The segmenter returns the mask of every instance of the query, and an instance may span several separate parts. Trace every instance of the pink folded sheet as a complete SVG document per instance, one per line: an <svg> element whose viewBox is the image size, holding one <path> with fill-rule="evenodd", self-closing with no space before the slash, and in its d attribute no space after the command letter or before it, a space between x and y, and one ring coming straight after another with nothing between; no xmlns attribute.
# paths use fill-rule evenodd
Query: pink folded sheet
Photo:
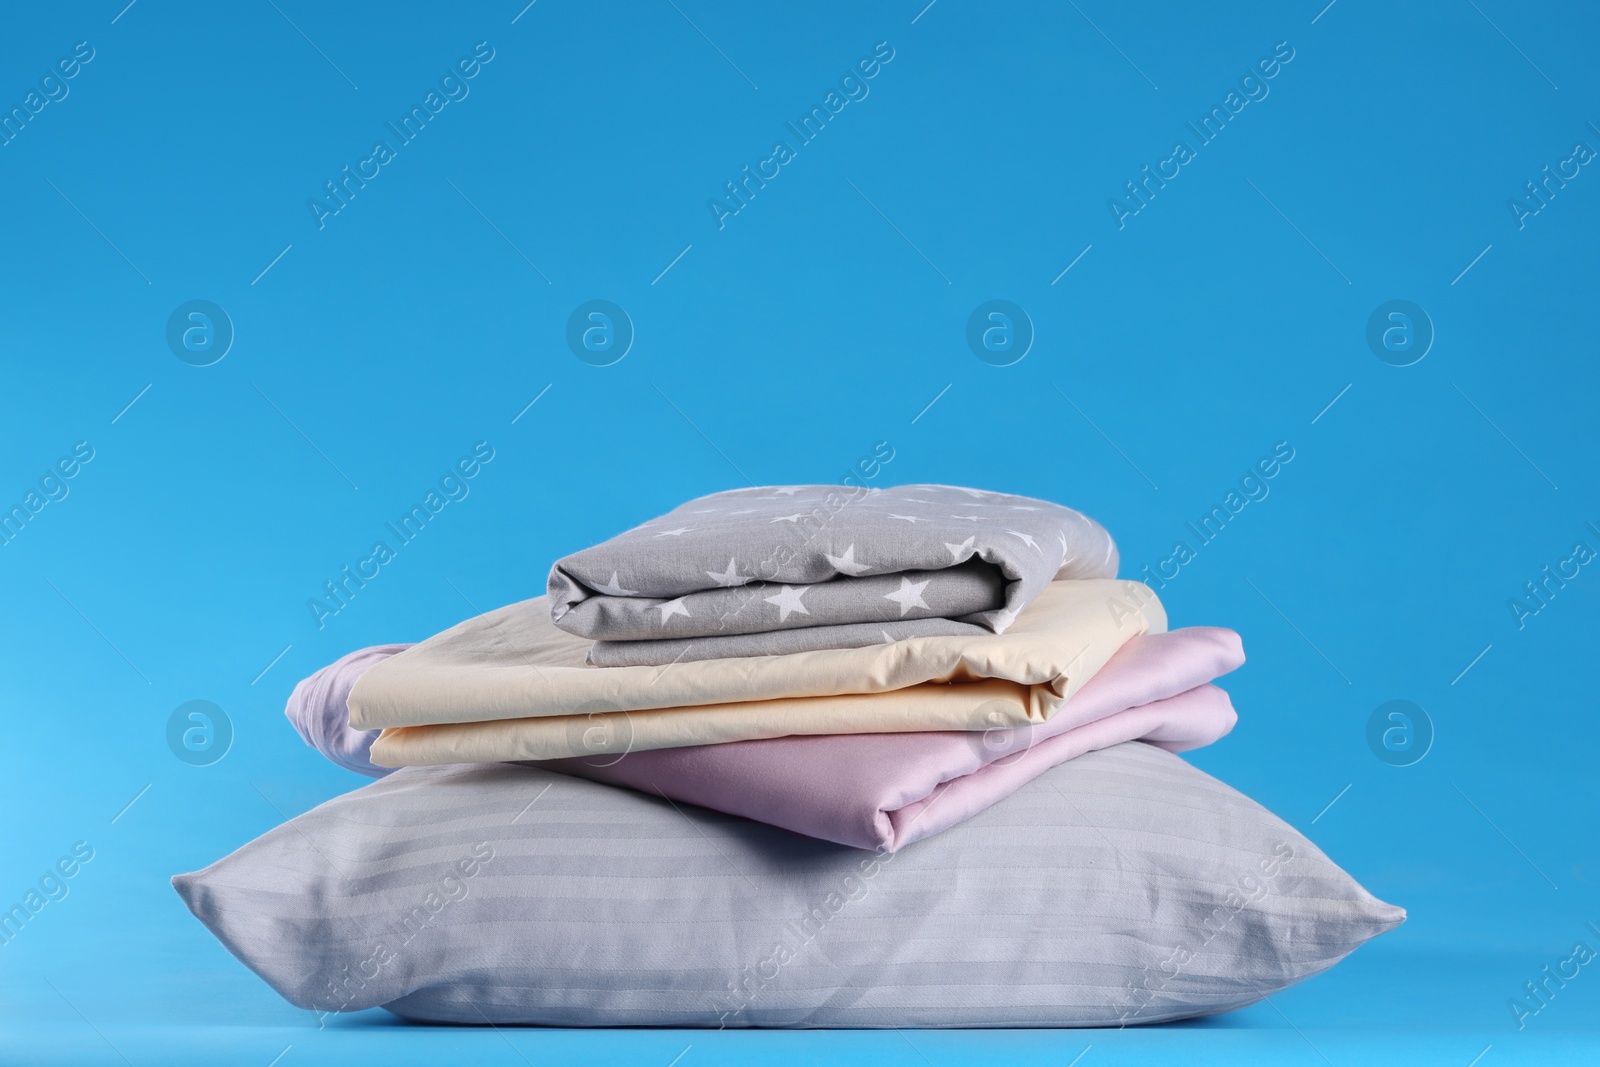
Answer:
<svg viewBox="0 0 1600 1067"><path fill-rule="evenodd" d="M891 852L957 824L1001 800L1043 771L1085 753L1136 739L1177 753L1208 745L1231 731L1237 717L1225 692L1208 683L1244 662L1239 635L1225 628L1195 627L1134 637L1045 724L986 731L797 736L543 762L539 766L594 780L625 786L859 848ZM361 671L408 646L390 645L354 652L300 683L285 712L305 740L339 764L375 777L389 772L363 759L377 731L352 731L344 702Z"/></svg>

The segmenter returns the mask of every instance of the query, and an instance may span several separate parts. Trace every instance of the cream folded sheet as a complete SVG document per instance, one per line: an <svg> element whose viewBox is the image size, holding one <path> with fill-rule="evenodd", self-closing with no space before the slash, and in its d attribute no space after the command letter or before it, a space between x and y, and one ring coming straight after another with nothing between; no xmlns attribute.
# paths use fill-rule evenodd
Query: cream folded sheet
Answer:
<svg viewBox="0 0 1600 1067"><path fill-rule="evenodd" d="M595 667L584 662L590 642L554 627L544 596L472 618L372 667L358 680L348 700L352 728L385 730L371 750L374 763L387 766L588 756L795 735L990 729L1044 723L1128 641L1139 634L1165 632L1166 615L1154 593L1138 582L1095 579L1054 581L1003 635L919 637L867 647L651 666Z"/></svg>

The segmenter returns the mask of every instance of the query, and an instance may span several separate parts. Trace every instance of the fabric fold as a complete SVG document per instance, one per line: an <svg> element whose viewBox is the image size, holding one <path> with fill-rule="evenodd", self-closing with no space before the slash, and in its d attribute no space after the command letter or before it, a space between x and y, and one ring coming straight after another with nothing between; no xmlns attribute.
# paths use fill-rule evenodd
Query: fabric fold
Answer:
<svg viewBox="0 0 1600 1067"><path fill-rule="evenodd" d="M995 727L984 731L796 736L543 762L539 766L741 816L854 847L892 851L950 827L997 802L1041 772L1067 760L1129 740L1141 740L1178 753L1213 743L1232 729L1236 716L1226 694L1210 682L1240 666L1244 658L1238 634L1226 629L1197 627L1132 638L1048 723L1029 727ZM339 684L297 687L286 713L310 744L327 753L322 735L363 738L369 746L376 732L351 731L344 706L316 706L308 697L334 698L381 657L362 649L321 670L313 679L339 678ZM474 747L450 750L445 740L452 728L418 728L454 757L435 762L478 762L511 758ZM375 777L387 771L352 761L344 765Z"/></svg>
<svg viewBox="0 0 1600 1067"><path fill-rule="evenodd" d="M430 759L423 742L448 737L451 746L486 744L484 751L515 751L514 755L471 755L472 759L548 759L801 734L970 730L1044 723L1133 636L1166 630L1165 613L1153 592L1139 583L1110 580L1054 581L1005 635L919 638L859 648L752 658L688 662L661 667L592 668L583 661L587 642L551 625L543 597L513 605L466 621L375 666L357 681L348 699L352 728L389 730L373 748L376 763L456 762L460 757Z"/></svg>
<svg viewBox="0 0 1600 1067"><path fill-rule="evenodd" d="M1000 801L1044 771L1086 753L1137 739L1177 753L1209 745L1231 731L1237 716L1226 693L1208 682L1239 667L1244 658L1238 634L1222 629L1190 628L1132 640L1049 721L1037 726L982 731L800 736L542 762L537 765L605 783L625 786L859 848L892 852L957 824Z"/></svg>
<svg viewBox="0 0 1600 1067"><path fill-rule="evenodd" d="M911 485L885 489L813 485L737 489L692 500L660 517L556 562L546 583L552 620L563 630L599 642L590 658L597 665L655 664L743 655L769 655L861 644L864 624L897 627L909 621L921 623L921 634L1002 633L1053 579L1114 578L1118 556L1110 536L1098 523L1071 509L1033 498L939 485Z"/></svg>
<svg viewBox="0 0 1600 1067"><path fill-rule="evenodd" d="M370 760L370 748L377 735L376 731L353 729L349 723L348 698L355 681L371 667L412 646L408 644L388 644L364 648L348 654L300 681L295 687L286 704L285 714L307 745L315 748L335 764L364 775L376 777L386 772L374 768Z"/></svg>

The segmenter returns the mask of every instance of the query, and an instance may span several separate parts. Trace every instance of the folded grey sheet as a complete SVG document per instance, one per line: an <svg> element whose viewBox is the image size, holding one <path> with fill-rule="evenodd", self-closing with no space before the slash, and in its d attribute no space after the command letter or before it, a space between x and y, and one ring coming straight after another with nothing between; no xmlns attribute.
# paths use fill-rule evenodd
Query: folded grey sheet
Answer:
<svg viewBox="0 0 1600 1067"><path fill-rule="evenodd" d="M937 485L911 485L882 490L820 485L731 490L690 501L665 515L555 563L548 580L552 619L559 628L596 641L588 661L602 666L663 664L678 661L855 647L913 637L1000 633L1055 578L1114 578L1118 560L1115 544L1101 525L1070 508L1026 497Z"/></svg>

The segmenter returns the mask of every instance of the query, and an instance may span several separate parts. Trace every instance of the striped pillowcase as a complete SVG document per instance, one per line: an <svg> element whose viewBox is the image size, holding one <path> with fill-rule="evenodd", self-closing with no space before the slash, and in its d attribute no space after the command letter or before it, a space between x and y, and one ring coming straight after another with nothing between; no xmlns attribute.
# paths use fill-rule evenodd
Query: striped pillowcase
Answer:
<svg viewBox="0 0 1600 1067"><path fill-rule="evenodd" d="M1298 833L1255 802L1163 750L1132 741L1054 767L1004 801L948 831L891 854L861 851L662 799L525 766L489 764L406 768L285 823L204 870L173 879L186 904L229 950L292 1003L320 1013L382 1007L417 1021L567 1026L962 1027L1110 1026L1159 1022L1237 1009L1333 965L1365 941L1400 924L1405 913L1374 898Z"/></svg>

